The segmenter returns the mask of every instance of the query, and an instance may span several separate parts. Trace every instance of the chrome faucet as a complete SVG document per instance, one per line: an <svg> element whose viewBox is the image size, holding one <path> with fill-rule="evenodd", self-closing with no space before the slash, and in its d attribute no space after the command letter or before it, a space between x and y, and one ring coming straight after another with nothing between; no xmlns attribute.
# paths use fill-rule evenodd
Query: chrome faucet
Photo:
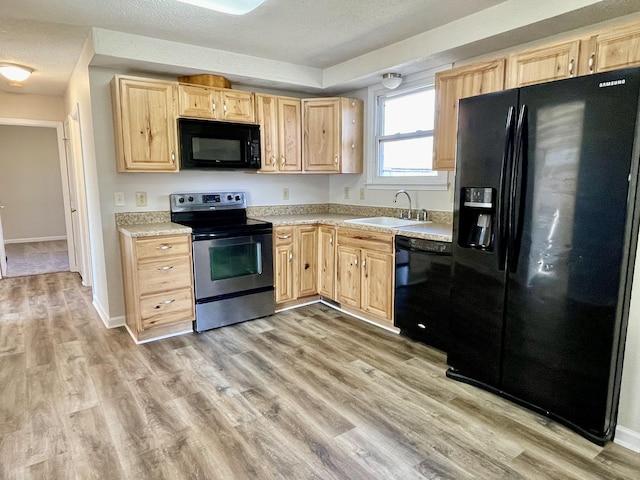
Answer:
<svg viewBox="0 0 640 480"><path fill-rule="evenodd" d="M409 203L409 207L407 215L407 219L411 219L411 198L409 194L406 190L403 189L396 192L394 198L393 202L397 204L397 199L398 195L403 194L405 194L407 198ZM400 218L402 218L402 211L400 214Z"/></svg>

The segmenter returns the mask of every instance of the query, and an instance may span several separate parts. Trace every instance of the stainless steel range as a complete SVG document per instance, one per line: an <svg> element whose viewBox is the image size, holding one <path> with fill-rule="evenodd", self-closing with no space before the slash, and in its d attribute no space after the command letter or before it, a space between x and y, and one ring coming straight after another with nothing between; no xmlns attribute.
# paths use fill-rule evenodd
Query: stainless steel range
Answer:
<svg viewBox="0 0 640 480"><path fill-rule="evenodd" d="M272 223L246 218L246 197L244 192L213 192L209 193L178 193L170 195L171 211L171 221L192 227L194 279L195 283L196 315L194 330L198 332L274 314L274 281L273 276Z"/></svg>

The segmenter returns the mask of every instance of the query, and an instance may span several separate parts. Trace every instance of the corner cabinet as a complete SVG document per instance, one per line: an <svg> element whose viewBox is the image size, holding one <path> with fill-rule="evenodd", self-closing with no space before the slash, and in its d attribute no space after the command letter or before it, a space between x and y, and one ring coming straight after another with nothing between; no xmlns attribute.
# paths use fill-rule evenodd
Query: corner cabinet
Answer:
<svg viewBox="0 0 640 480"><path fill-rule="evenodd" d="M240 90L215 88L195 85L179 84L179 116L200 118L243 123L255 123L254 93Z"/></svg>
<svg viewBox="0 0 640 480"><path fill-rule="evenodd" d="M256 94L256 106L257 120L260 126L260 130L262 154L262 163L261 172L300 172L302 168L302 150L301 99L279 96Z"/></svg>
<svg viewBox="0 0 640 480"><path fill-rule="evenodd" d="M592 72L602 72L636 66L640 65L640 24L636 23L598 34L590 39L591 50L588 62Z"/></svg>
<svg viewBox="0 0 640 480"><path fill-rule="evenodd" d="M112 101L114 112L114 129L116 144L117 172L177 172L179 168L176 124L177 108L177 82L171 82L133 77L115 76L112 82Z"/></svg>
<svg viewBox="0 0 640 480"><path fill-rule="evenodd" d="M133 338L138 343L166 336L192 331L192 323L195 318L195 306L192 269L191 238L190 234L166 235L143 237L133 237L120 230L119 234L124 286L126 325Z"/></svg>
<svg viewBox="0 0 640 480"><path fill-rule="evenodd" d="M352 307L369 315L373 316L373 320L389 327L393 327L393 283L394 271L393 238L392 234L387 234L358 230L339 228L338 233L337 256L337 300L343 306Z"/></svg>
<svg viewBox="0 0 640 480"><path fill-rule="evenodd" d="M307 172L326 173L363 173L363 102L357 99L339 98L302 99L303 144L303 170Z"/></svg>
<svg viewBox="0 0 640 480"><path fill-rule="evenodd" d="M458 101L462 98L498 91L504 88L505 65L506 61L503 57L496 60L458 67L436 73L435 79L436 99L436 110L434 130L434 151L433 166L434 170L453 170L455 165L455 157L457 134Z"/></svg>

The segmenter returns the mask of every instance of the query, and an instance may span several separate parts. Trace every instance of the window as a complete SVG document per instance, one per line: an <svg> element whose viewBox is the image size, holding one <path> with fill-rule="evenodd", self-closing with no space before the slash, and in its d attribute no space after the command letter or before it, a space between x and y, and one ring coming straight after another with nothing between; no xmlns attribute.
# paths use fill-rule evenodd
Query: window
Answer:
<svg viewBox="0 0 640 480"><path fill-rule="evenodd" d="M446 190L447 184L447 172L432 171L433 147L433 136L435 109L435 91L432 81L421 80L398 90L377 89L370 92L373 108L373 124L375 133L372 147L371 164L369 165L368 184L381 187L388 186L392 188L402 185L423 189Z"/></svg>

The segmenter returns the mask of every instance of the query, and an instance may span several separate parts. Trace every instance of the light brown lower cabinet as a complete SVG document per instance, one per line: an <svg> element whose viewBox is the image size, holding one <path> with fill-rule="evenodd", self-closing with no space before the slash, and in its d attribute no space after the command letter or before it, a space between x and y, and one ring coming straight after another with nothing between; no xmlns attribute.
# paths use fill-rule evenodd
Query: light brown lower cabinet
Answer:
<svg viewBox="0 0 640 480"><path fill-rule="evenodd" d="M318 228L318 293L325 298L332 300L336 300L336 260L337 232L336 227L321 224Z"/></svg>
<svg viewBox="0 0 640 480"><path fill-rule="evenodd" d="M308 296L317 295L318 291L317 285L318 253L318 227L314 225L302 225L300 226L283 226L274 228L275 298L276 304L282 304Z"/></svg>
<svg viewBox="0 0 640 480"><path fill-rule="evenodd" d="M192 266L191 239L189 234L155 236L147 237L133 237L120 230L119 234L124 286L126 326L136 341L140 342L191 330L195 314Z"/></svg>
<svg viewBox="0 0 640 480"><path fill-rule="evenodd" d="M380 233L340 228L338 232L337 257L337 301L344 305L352 307L375 317L375 319L388 326L393 326L393 282L394 270L393 239L392 235Z"/></svg>

